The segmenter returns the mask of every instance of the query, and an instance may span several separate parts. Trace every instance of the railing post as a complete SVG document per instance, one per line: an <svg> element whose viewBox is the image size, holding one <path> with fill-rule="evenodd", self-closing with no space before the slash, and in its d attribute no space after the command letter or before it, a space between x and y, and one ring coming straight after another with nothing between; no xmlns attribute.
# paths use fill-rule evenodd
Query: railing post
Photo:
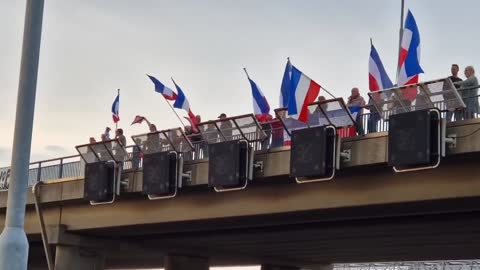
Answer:
<svg viewBox="0 0 480 270"><path fill-rule="evenodd" d="M42 162L38 162L37 177L37 183L41 181L41 170Z"/></svg>
<svg viewBox="0 0 480 270"><path fill-rule="evenodd" d="M59 172L58 179L61 179L63 176L63 158L61 158L60 161L59 168Z"/></svg>

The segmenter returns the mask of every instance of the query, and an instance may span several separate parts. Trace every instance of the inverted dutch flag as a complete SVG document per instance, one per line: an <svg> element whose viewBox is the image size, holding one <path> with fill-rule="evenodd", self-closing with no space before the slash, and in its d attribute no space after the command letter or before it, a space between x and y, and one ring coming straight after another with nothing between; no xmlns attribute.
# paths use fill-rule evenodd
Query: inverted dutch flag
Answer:
<svg viewBox="0 0 480 270"><path fill-rule="evenodd" d="M190 105L183 91L182 90L176 83L172 77L172 80L177 90L178 94L173 105L174 108L176 108L185 110L188 114L189 121L191 125L192 131L196 133L198 132L196 116L195 115L191 110Z"/></svg>
<svg viewBox="0 0 480 270"><path fill-rule="evenodd" d="M287 63L284 72L284 73L281 86L280 97L280 108L284 108L288 107L289 95L290 94L291 82L292 66L289 59L288 58Z"/></svg>
<svg viewBox="0 0 480 270"><path fill-rule="evenodd" d="M320 85L301 72L296 67L292 65L291 82L291 86L289 95L288 110L288 115L293 118L306 123L308 120L309 111L307 106L315 101L320 91Z"/></svg>
<svg viewBox="0 0 480 270"><path fill-rule="evenodd" d="M402 86L410 84L418 83L420 73L424 73L420 65L420 36L418 28L415 19L409 9L405 22L405 26L403 32L401 43L401 47L399 57L399 70L397 82L397 86Z"/></svg>
<svg viewBox="0 0 480 270"><path fill-rule="evenodd" d="M392 88L393 84L385 70L385 69L378 53L373 44L372 43L371 48L369 63L369 87L370 91L376 91L384 89Z"/></svg>
<svg viewBox="0 0 480 270"><path fill-rule="evenodd" d="M250 84L251 85L253 102L253 110L256 117L258 119L261 121L265 121L269 118L270 108L269 104L265 96L258 86L249 76L245 69L246 74Z"/></svg>
<svg viewBox="0 0 480 270"><path fill-rule="evenodd" d="M163 84L157 79L154 77L147 74L147 75L154 84L155 88L155 91L162 94L166 100L175 100L177 97L177 95L174 91Z"/></svg>
<svg viewBox="0 0 480 270"><path fill-rule="evenodd" d="M118 94L114 101L112 105L112 114L113 122L116 123L120 120L119 113L119 98L120 94L118 92Z"/></svg>

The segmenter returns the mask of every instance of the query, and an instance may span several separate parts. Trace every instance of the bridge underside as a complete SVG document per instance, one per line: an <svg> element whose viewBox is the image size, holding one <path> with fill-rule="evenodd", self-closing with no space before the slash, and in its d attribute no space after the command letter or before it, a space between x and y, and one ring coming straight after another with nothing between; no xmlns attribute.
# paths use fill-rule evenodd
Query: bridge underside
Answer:
<svg viewBox="0 0 480 270"><path fill-rule="evenodd" d="M123 228L109 232L82 232L87 235L99 237L109 236L114 238L122 234L122 241L139 244L147 250L151 250L152 256L142 257L146 254L133 254L131 259L123 253L108 260L111 265L124 266L134 262L132 266L139 267L138 262L144 262L146 266L161 266L163 261L153 254L164 251L173 251L208 256L218 264L232 265L271 262L299 265L310 265L332 263L419 260L439 260L476 259L480 258L480 223L480 211L474 211L454 214L450 213L410 216L366 218L370 214L375 217L378 213L389 214L401 214L404 207L385 206L381 208L365 209L349 209L341 210L336 213L307 213L291 215L198 222L194 224L173 224L162 226L149 226L141 230L163 233L135 235L139 228ZM442 204L479 205L480 200L436 202L436 210ZM365 219L343 219L342 216L353 216L363 213ZM416 205L407 206L426 210L433 205ZM282 225L283 219L294 220L299 224ZM334 215L338 215L339 220L326 221ZM264 222L264 226L255 225ZM143 258L134 258L139 255Z"/></svg>
<svg viewBox="0 0 480 270"><path fill-rule="evenodd" d="M302 266L307 265L322 265L332 263L422 260L446 260L479 259L480 255L480 198L469 198L377 206L350 208L234 218L227 218L190 222L179 222L160 224L77 231L75 235L107 243L114 248L106 248L106 263L109 268L163 267L164 254L178 254L209 257L212 265L247 265L267 263ZM37 255L42 253L38 235L33 235L31 239L34 256L30 259L37 265L46 259Z"/></svg>

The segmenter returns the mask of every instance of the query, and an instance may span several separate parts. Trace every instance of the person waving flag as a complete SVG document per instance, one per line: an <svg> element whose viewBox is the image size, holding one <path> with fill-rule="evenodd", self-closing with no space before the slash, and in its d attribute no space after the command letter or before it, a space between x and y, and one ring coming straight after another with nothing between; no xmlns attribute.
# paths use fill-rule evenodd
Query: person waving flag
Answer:
<svg viewBox="0 0 480 270"><path fill-rule="evenodd" d="M253 105L253 110L255 115L258 120L262 122L267 121L268 118L269 120L270 112L270 107L268 102L265 96L258 86L257 85L249 76L245 67L244 70L246 74L252 89Z"/></svg>
<svg viewBox="0 0 480 270"><path fill-rule="evenodd" d="M192 132L197 133L198 133L197 122L196 115L192 112L188 101L183 91L182 90L176 83L172 77L172 80L177 90L178 94L173 105L174 108L182 109L186 111L188 114L189 121L191 125Z"/></svg>
<svg viewBox="0 0 480 270"><path fill-rule="evenodd" d="M399 64L397 83L398 86L402 86L410 84L418 83L419 79L419 74L424 72L420 65L420 34L414 17L409 9L407 16L405 20L405 24L401 41L401 46L399 56Z"/></svg>
<svg viewBox="0 0 480 270"><path fill-rule="evenodd" d="M116 98L115 99L112 105L112 115L113 121L116 125L120 119L119 114L119 101L120 91L118 88L118 93Z"/></svg>

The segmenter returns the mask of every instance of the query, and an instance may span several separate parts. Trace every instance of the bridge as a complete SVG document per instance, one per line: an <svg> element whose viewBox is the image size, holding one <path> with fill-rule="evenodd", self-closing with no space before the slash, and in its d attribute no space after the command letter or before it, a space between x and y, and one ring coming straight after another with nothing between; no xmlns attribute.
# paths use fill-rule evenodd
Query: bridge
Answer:
<svg viewBox="0 0 480 270"><path fill-rule="evenodd" d="M376 130L360 136L337 136L339 143L334 176L328 180L314 177L300 184L292 178L291 161L294 145L273 147L271 143L249 139L250 135L239 132L252 150L252 178L235 191L219 190L212 181L209 164L215 160L206 156L204 149L206 141L194 141L188 151L177 150L184 158L175 196L163 199L145 195L144 172L145 162L135 162L135 146L126 148L128 155L122 156L121 167L122 173L118 183L120 191L112 203L93 205L85 197L88 178L84 174L87 151L83 152L85 164L78 155L32 164L31 183L45 182L35 186L36 193L29 192L25 227L30 243L30 269L47 269L45 255L55 262L56 269L102 269L156 267L165 267L169 270L190 269L206 269L210 266L245 265L259 264L265 269L332 269L332 265L355 268L356 263L367 262L443 260L471 260L479 258L480 240L480 188L478 159L480 150L480 119L475 118L445 123L444 138L456 138L446 148L440 164L431 168L398 173L393 170L389 158L394 146L389 145L392 131L383 119ZM0 224L4 224L7 192L0 192ZM243 116L227 120L240 127L239 121L250 116ZM359 116L366 125L370 115ZM174 144L171 138L169 144L186 146L185 142ZM258 129L250 134L259 134Z"/></svg>

